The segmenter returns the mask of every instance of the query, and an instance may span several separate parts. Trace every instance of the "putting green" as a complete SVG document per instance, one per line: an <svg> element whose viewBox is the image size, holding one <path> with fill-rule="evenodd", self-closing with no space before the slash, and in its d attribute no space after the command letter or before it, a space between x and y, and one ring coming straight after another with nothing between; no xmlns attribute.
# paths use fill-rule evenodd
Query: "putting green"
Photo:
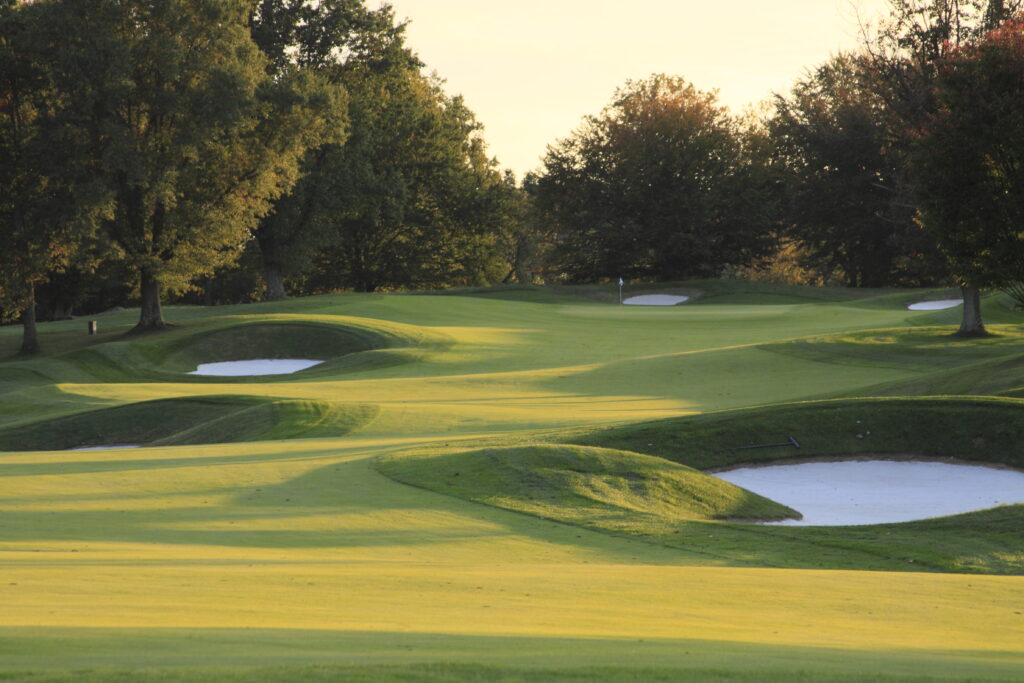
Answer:
<svg viewBox="0 0 1024 683"><path fill-rule="evenodd" d="M678 543L672 530L591 520L545 519L535 511L478 503L443 483L406 485L379 472L378 457L391 462L533 442L586 443L666 457L648 435L677 433L677 420L698 420L706 443L721 443L733 413L714 411L884 393L888 387L915 386L918 395L975 369L1003 398L990 401L1001 410L1019 410L1012 375L1000 370L1024 354L1016 339L1024 318L996 298L986 301L1004 341L963 342L937 355L930 326L954 322L957 312L909 313L901 302L914 292L857 300L845 292L771 292L782 304L749 303L765 292L725 291L715 282L706 298L680 307L645 309L574 298L573 289L504 291L499 296L339 295L222 309L169 308L172 332L126 338L133 312L103 315L98 339L86 337L79 321L42 325L45 357L0 362L0 435L39 433L165 399L132 418L147 428L180 420L193 445L98 451L7 451L0 458L0 676L45 680L63 677L309 679L491 680L569 676L615 679L720 675L739 679L960 678L1013 680L1024 673L1024 588L1020 505L973 517L955 527L898 525L855 538L816 536L759 537L749 525L685 520ZM178 376L177 370L210 352L239 325L280 326L251 345L285 354L294 326L316 326L310 348L341 340L336 360L295 375L231 380ZM784 407L754 409L765 425L826 423ZM203 420L227 419L239 405L246 421L225 444ZM915 536L952 538L941 553L907 545ZM880 557L894 548L879 539L894 532L908 556ZM2 328L0 350L16 348L17 328ZM210 399L227 412L206 416L194 407ZM985 527L977 541L965 533Z"/></svg>

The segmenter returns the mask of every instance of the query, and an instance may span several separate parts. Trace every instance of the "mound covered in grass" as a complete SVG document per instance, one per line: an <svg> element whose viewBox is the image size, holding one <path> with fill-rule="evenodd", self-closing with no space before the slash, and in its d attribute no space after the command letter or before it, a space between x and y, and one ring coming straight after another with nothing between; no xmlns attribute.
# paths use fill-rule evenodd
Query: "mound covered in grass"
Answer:
<svg viewBox="0 0 1024 683"><path fill-rule="evenodd" d="M450 345L453 340L441 332L414 325L350 316L328 315L275 315L253 320L247 316L232 316L213 320L188 321L159 334L124 334L106 342L74 348L66 352L26 359L19 358L0 369L0 391L7 385L17 389L27 382L138 382L167 381L197 383L261 383L282 381L282 376L213 377L187 374L203 363L258 359L309 359L326 361L289 379L321 378L374 370L408 363Z"/></svg>
<svg viewBox="0 0 1024 683"><path fill-rule="evenodd" d="M643 452L703 470L739 464L818 456L853 456L867 453L952 458L1024 467L1024 400L985 397L936 397L932 398L874 398L805 402L695 415L598 430L566 437L571 443ZM796 449L786 441L793 436L802 448ZM750 448L767 444L781 444L777 446Z"/></svg>
<svg viewBox="0 0 1024 683"><path fill-rule="evenodd" d="M668 525L681 520L735 519L777 520L800 517L796 511L699 471L662 459L614 449L566 445L539 444L502 448L490 448L437 455L389 456L378 465L385 474L405 483L512 510L586 526L645 532L650 527Z"/></svg>
<svg viewBox="0 0 1024 683"><path fill-rule="evenodd" d="M380 410L375 406L330 403L322 401L280 400L242 396L213 396L147 401L10 426L0 430L0 450L15 451L40 450L61 450L79 447L124 444L143 445L173 445L259 441L317 436L334 437L348 434L371 422Z"/></svg>

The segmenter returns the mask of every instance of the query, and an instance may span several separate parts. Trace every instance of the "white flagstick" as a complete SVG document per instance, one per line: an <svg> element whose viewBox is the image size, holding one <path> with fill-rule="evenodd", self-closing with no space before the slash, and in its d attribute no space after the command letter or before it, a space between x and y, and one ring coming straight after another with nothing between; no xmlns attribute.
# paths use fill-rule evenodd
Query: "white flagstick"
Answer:
<svg viewBox="0 0 1024 683"><path fill-rule="evenodd" d="M623 304L623 290L624 280L620 276L619 281L619 297L620 305Z"/></svg>

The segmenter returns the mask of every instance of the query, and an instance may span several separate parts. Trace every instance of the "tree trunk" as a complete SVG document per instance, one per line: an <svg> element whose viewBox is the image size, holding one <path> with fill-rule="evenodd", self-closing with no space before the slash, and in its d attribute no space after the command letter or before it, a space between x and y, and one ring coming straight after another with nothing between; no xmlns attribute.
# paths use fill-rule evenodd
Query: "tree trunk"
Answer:
<svg viewBox="0 0 1024 683"><path fill-rule="evenodd" d="M214 306L213 293L213 276L206 276L203 280L203 306Z"/></svg>
<svg viewBox="0 0 1024 683"><path fill-rule="evenodd" d="M514 269L516 278L519 284L524 285L528 285L533 283L533 274L530 267L529 256L532 249L530 244L525 237L520 237L517 241Z"/></svg>
<svg viewBox="0 0 1024 683"><path fill-rule="evenodd" d="M162 316L160 301L160 284L156 276L147 270L143 270L141 274L141 308L139 321L135 328L136 331L157 330L166 329L166 324Z"/></svg>
<svg viewBox="0 0 1024 683"><path fill-rule="evenodd" d="M283 280L283 276L279 267L271 264L264 264L264 277L267 289L263 300L270 301L282 300L286 298L286 294Z"/></svg>
<svg viewBox="0 0 1024 683"><path fill-rule="evenodd" d="M29 302L22 313L23 335L22 343L20 353L26 355L39 353L41 349L38 336L35 294L35 289L34 285L30 285L30 295Z"/></svg>
<svg viewBox="0 0 1024 683"><path fill-rule="evenodd" d="M972 337L985 336L988 334L983 324L982 318L980 298L980 293L977 287L962 286L963 301L963 316L961 325L956 334L960 336Z"/></svg>

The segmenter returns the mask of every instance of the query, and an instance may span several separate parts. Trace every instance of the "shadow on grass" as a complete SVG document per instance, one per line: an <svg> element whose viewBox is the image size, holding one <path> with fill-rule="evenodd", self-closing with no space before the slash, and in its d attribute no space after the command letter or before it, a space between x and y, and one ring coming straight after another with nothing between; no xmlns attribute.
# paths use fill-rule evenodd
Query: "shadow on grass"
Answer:
<svg viewBox="0 0 1024 683"><path fill-rule="evenodd" d="M849 649L688 639L593 638L498 636L389 632L264 629L69 628L0 628L0 677L26 681L297 681L586 681L850 681L1017 680L1024 663L1022 652L967 651L954 649L909 651Z"/></svg>

